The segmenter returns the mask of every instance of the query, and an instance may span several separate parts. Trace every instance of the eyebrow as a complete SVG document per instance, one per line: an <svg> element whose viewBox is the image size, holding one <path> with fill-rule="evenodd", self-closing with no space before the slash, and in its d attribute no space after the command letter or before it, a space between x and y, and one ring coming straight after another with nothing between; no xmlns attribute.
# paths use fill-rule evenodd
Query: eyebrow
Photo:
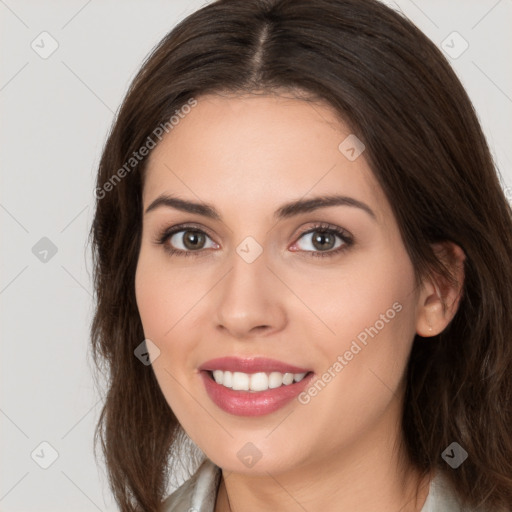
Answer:
<svg viewBox="0 0 512 512"><path fill-rule="evenodd" d="M363 210L376 221L376 216L372 209L364 203L354 198L341 195L325 195L305 200L301 199L287 203L283 205L274 212L274 219L280 220L292 217L303 213L307 213L319 209L334 206L348 206L357 208ZM155 199L145 210L145 214L161 207L170 207L178 210L203 216L215 220L221 221L222 217L212 204L189 201L167 194L162 194Z"/></svg>

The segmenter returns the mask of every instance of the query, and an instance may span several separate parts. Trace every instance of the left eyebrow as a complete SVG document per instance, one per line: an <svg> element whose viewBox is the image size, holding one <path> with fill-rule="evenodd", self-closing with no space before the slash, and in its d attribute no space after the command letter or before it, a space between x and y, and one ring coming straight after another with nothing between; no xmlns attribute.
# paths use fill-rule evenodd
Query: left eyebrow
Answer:
<svg viewBox="0 0 512 512"><path fill-rule="evenodd" d="M364 211L376 221L376 216L372 209L364 203L354 198L341 195L326 195L305 200L301 199L287 203L278 208L274 214L274 219L283 219L292 217L303 213L307 213L322 208L337 206L346 206L358 208ZM167 194L162 194L155 199L148 207L145 211L146 214L155 209L164 206L180 210L186 212L201 215L216 220L221 220L222 217L212 204L205 203L186 200Z"/></svg>
<svg viewBox="0 0 512 512"><path fill-rule="evenodd" d="M279 208L274 214L274 218L279 219L285 219L299 214L313 211L320 208L335 206L348 206L361 209L371 216L376 221L376 215L370 207L364 203L354 198L341 195L327 195L305 200L299 200L287 203Z"/></svg>

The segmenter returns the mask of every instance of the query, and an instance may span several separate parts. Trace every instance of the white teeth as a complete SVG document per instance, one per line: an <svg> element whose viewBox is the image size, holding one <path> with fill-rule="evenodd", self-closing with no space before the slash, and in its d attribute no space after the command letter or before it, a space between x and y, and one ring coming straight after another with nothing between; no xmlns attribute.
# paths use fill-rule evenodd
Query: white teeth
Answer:
<svg viewBox="0 0 512 512"><path fill-rule="evenodd" d="M263 391L268 389L269 378L265 373L261 372L259 373L255 373L250 376L250 385L249 387L251 391Z"/></svg>
<svg viewBox="0 0 512 512"><path fill-rule="evenodd" d="M241 372L234 372L233 375L233 386L232 386L234 390L239 390L248 391L249 389L249 385L250 379L249 375Z"/></svg>
<svg viewBox="0 0 512 512"><path fill-rule="evenodd" d="M221 382L225 387L232 388L233 386L233 376L232 372L228 371L222 372L221 370L221 375L223 372L223 378Z"/></svg>
<svg viewBox="0 0 512 512"><path fill-rule="evenodd" d="M295 382L299 382L305 377L306 373L288 373L272 372L269 374L262 372L248 374L241 372L234 372L218 370L213 370L213 377L216 383L235 390L250 391L263 391L280 387L283 385L289 385Z"/></svg>
<svg viewBox="0 0 512 512"><path fill-rule="evenodd" d="M269 376L269 388L271 389L279 387L283 384L283 374L282 374L278 372L271 372Z"/></svg>
<svg viewBox="0 0 512 512"><path fill-rule="evenodd" d="M283 377L283 384L288 385L292 383L293 383L294 377L295 376L291 373L285 373Z"/></svg>
<svg viewBox="0 0 512 512"><path fill-rule="evenodd" d="M306 373L296 373L295 375L294 373L294 378L295 382L299 382L305 377Z"/></svg>

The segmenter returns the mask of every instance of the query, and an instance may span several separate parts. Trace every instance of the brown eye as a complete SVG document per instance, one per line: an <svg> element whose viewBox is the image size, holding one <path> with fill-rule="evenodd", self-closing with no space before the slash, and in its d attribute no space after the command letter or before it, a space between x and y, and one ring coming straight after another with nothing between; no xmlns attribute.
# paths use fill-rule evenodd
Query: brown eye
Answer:
<svg viewBox="0 0 512 512"><path fill-rule="evenodd" d="M188 249L192 250L200 248L204 245L206 237L202 232L196 231L186 230L188 231L183 231L184 235L182 237L183 245Z"/></svg>
<svg viewBox="0 0 512 512"><path fill-rule="evenodd" d="M334 244L336 243L336 237L331 233L323 231L315 231L311 233L313 234L312 241L313 246L319 250L328 250L334 248Z"/></svg>
<svg viewBox="0 0 512 512"><path fill-rule="evenodd" d="M352 234L340 227L326 223L321 222L312 226L309 230L302 233L294 244L290 249L295 252L303 253L309 257L333 257L337 256L353 247L355 240Z"/></svg>
<svg viewBox="0 0 512 512"><path fill-rule="evenodd" d="M297 245L299 249L308 252L313 252L317 251L322 252L336 252L337 249L345 245L350 245L350 240L343 233L332 229L321 229L317 228L304 233L299 240L307 240L301 247L297 241Z"/></svg>
<svg viewBox="0 0 512 512"><path fill-rule="evenodd" d="M197 251L206 248L206 243L210 238L203 231L192 229L183 229L174 233L168 237L167 244L172 246L173 249L184 251ZM214 248L218 246L212 242L210 247Z"/></svg>
<svg viewBox="0 0 512 512"><path fill-rule="evenodd" d="M157 240L157 243L163 245L165 250L170 254L182 255L186 256L203 254L203 249L219 247L208 235L201 230L194 227L180 226L175 226L161 234ZM210 245L207 244L210 240Z"/></svg>

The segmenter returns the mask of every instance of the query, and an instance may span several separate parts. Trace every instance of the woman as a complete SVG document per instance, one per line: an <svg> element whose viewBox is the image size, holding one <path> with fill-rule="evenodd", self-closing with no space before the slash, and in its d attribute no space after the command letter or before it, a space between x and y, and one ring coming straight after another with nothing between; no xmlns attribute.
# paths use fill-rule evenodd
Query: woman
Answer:
<svg viewBox="0 0 512 512"><path fill-rule="evenodd" d="M189 16L167 35L147 59L126 95L101 158L96 188L97 206L91 233L94 252L97 306L92 327L92 345L97 367L108 375L108 394L97 428L115 497L122 511L339 511L503 511L512 509L511 363L512 359L512 216L471 102L440 50L410 22L375 0L218 0ZM166 489L184 466L193 475L169 497Z"/></svg>

